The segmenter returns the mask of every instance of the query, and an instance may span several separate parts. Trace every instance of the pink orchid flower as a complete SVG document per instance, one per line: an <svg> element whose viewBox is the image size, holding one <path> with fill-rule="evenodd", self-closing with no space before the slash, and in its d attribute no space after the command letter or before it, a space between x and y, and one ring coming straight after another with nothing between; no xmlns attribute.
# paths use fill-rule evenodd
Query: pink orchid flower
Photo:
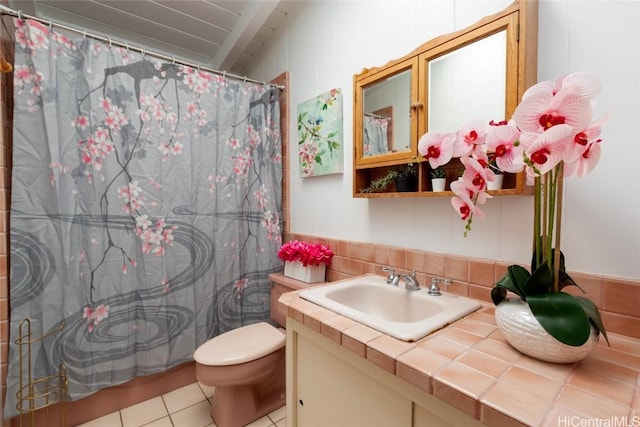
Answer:
<svg viewBox="0 0 640 427"><path fill-rule="evenodd" d="M567 124L576 132L580 131L586 127L591 120L592 109L590 99L580 96L582 88L576 84L559 89L555 94L547 90L536 90L529 96L523 99L514 112L513 118L522 131L540 133L554 126L562 124Z"/></svg>
<svg viewBox="0 0 640 427"><path fill-rule="evenodd" d="M460 214L460 219L465 220L469 220L473 215L483 220L484 216L484 212L476 205L480 204L480 196L484 202L486 198L483 193L476 193L463 180L457 180L459 181L452 182L450 186L455 195L451 200L452 205L456 211ZM478 197L475 202L471 199Z"/></svg>
<svg viewBox="0 0 640 427"><path fill-rule="evenodd" d="M529 165L527 169L533 168L533 175L543 175L552 169L562 161L567 145L573 134L571 126L565 124L561 124L552 127L542 133L523 132L520 137L521 142L525 148L525 155L529 161ZM527 174L531 174L529 170Z"/></svg>
<svg viewBox="0 0 640 427"><path fill-rule="evenodd" d="M453 157L459 157L466 156L475 151L484 144L487 136L487 124L482 120L472 120L463 125L453 143Z"/></svg>
<svg viewBox="0 0 640 427"><path fill-rule="evenodd" d="M498 168L505 172L518 173L524 166L524 161L522 156L524 149L519 140L521 131L512 123L504 125L490 126L486 140L486 146L488 151L495 153L495 157Z"/></svg>
<svg viewBox="0 0 640 427"><path fill-rule="evenodd" d="M584 72L577 72L569 75L560 76L554 81L546 81L540 82L529 88L523 95L522 99L524 99L535 94L542 92L546 92L553 96L564 87L573 86L578 86L580 95L581 96L591 99L595 97L599 92L601 87L600 83L592 76Z"/></svg>
<svg viewBox="0 0 640 427"><path fill-rule="evenodd" d="M430 132L421 137L418 144L418 149L420 153L429 163L432 169L434 169L447 163L451 160L453 153L453 144L455 140L455 133L447 133L443 134L438 132Z"/></svg>
<svg viewBox="0 0 640 427"><path fill-rule="evenodd" d="M481 164L477 159L470 157L464 157L460 159L464 167L464 172L462 176L462 181L470 188L474 189L475 192L481 192L487 189L487 181L495 181L495 173Z"/></svg>
<svg viewBox="0 0 640 427"><path fill-rule="evenodd" d="M600 92L601 86L600 82L592 76L584 72L575 72L561 79L561 87L576 86L579 88L579 95L586 98L593 99Z"/></svg>
<svg viewBox="0 0 640 427"><path fill-rule="evenodd" d="M599 139L590 143L587 148L578 159L573 162L564 164L564 171L565 177L582 176L586 175L594 169L598 162L601 154L600 139Z"/></svg>
<svg viewBox="0 0 640 427"><path fill-rule="evenodd" d="M587 149L588 149L592 142L599 141L599 137L603 126L608 120L610 116L610 112L593 123L588 127L582 131L575 134L573 140L569 143L563 159L565 163L571 163L580 158Z"/></svg>

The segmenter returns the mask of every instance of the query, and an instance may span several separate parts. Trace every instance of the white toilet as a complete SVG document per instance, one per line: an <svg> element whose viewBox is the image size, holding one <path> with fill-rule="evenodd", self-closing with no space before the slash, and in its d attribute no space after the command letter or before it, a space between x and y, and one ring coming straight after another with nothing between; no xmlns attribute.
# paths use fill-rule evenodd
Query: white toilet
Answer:
<svg viewBox="0 0 640 427"><path fill-rule="evenodd" d="M196 349L194 356L197 380L207 386L215 387L212 403L211 415L218 427L238 427L243 426L285 405L285 333L283 329L279 329L266 322L261 322L235 329L212 338ZM277 300L282 293L306 287L305 283L284 279L284 283L276 283L271 292L271 318L282 326L286 318L277 311Z"/></svg>

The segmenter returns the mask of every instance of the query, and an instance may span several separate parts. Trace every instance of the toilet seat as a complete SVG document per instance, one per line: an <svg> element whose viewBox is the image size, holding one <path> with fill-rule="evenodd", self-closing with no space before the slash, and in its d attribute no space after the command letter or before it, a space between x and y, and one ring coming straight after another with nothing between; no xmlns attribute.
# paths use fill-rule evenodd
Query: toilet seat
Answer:
<svg viewBox="0 0 640 427"><path fill-rule="evenodd" d="M196 350L193 357L197 363L210 366L225 366L249 362L272 353L285 346L285 336L280 330L265 322L261 322L245 326L226 332L207 341Z"/></svg>

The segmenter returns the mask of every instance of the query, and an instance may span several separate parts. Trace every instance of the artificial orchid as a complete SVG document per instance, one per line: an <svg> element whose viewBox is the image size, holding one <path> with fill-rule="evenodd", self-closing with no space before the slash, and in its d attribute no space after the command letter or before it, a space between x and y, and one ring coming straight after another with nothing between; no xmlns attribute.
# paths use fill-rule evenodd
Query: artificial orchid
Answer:
<svg viewBox="0 0 640 427"><path fill-rule="evenodd" d="M291 262L300 261L304 267L311 265L316 267L322 263L330 266L334 254L329 247L321 244L314 244L302 241L294 240L283 244L278 251L278 256L281 260Z"/></svg>
<svg viewBox="0 0 640 427"><path fill-rule="evenodd" d="M563 183L564 177L583 176L593 170L600 157L600 133L609 115L592 122L593 101L600 89L600 83L587 73L575 73L550 81L541 82L526 90L510 121L484 124L476 120L468 122L458 132L444 133L429 132L420 138L418 150L433 168L447 164L452 158L459 157L464 169L462 176L450 186L454 194L452 205L466 224L464 235L468 234L474 217L483 218L484 214L478 206L484 204L489 196L486 184L494 179L494 173L489 167L489 156L503 172L516 173L524 170L528 183L534 186L534 247L530 274L520 266L510 266L507 275L498 282L492 292L492 299L496 305L505 298L507 290L513 292L528 302L536 318L549 333L567 345L580 345L588 339L591 323L607 338L596 306L590 300L560 292L565 285L577 285L565 271L564 257L559 249ZM564 319L560 323L555 317Z"/></svg>

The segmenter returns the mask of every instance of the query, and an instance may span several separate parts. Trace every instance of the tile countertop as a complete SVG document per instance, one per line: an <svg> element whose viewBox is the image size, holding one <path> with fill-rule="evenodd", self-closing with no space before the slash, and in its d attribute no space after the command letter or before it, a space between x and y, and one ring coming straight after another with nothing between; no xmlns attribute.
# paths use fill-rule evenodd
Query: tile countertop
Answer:
<svg viewBox="0 0 640 427"><path fill-rule="evenodd" d="M615 425L629 427L640 426L640 340L609 333L610 348L603 338L589 357L575 364L560 365L538 361L522 354L508 344L497 329L492 305L485 305L478 311L416 342L411 343L398 340L298 297L299 291L282 294L279 300L278 310L374 364L403 379L490 426L533 426L558 427ZM293 280L278 274L271 274L270 280L281 283Z"/></svg>

